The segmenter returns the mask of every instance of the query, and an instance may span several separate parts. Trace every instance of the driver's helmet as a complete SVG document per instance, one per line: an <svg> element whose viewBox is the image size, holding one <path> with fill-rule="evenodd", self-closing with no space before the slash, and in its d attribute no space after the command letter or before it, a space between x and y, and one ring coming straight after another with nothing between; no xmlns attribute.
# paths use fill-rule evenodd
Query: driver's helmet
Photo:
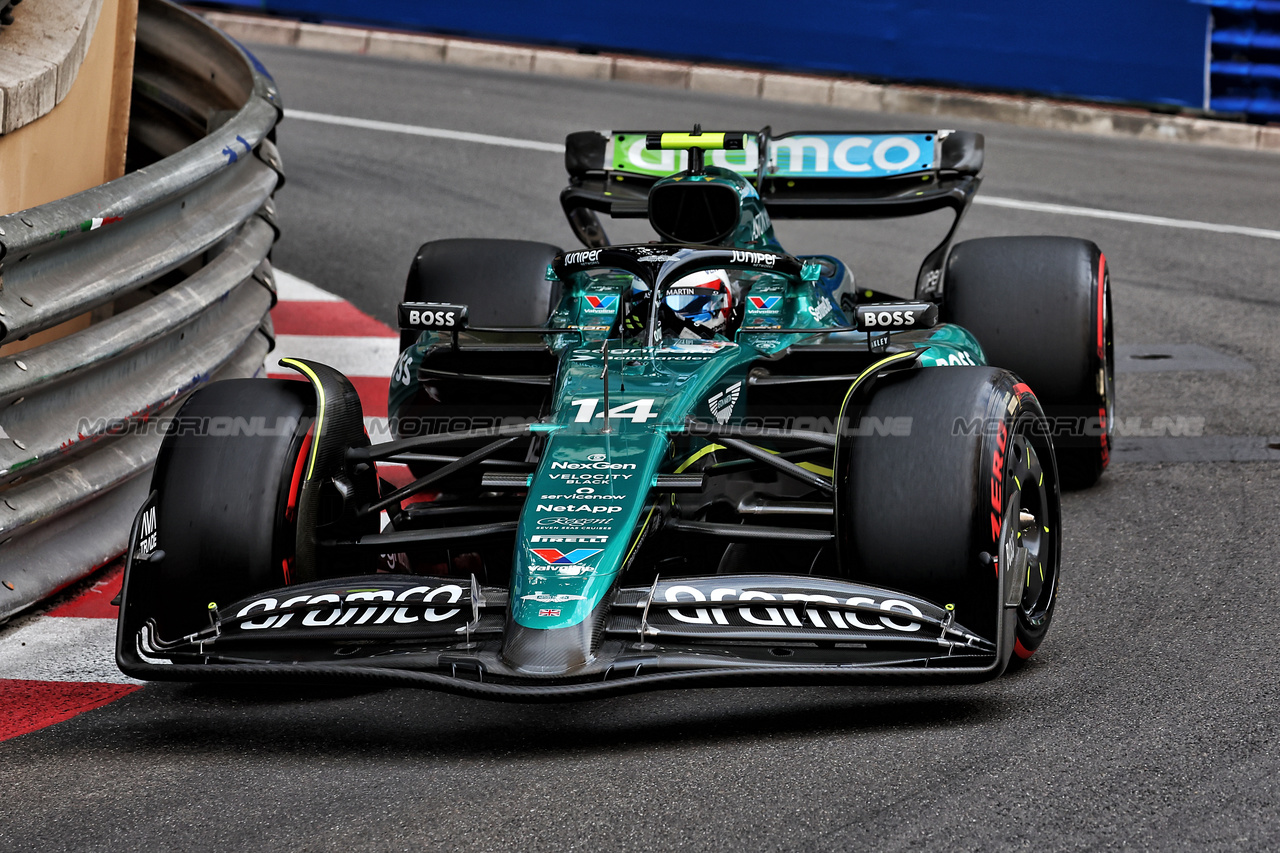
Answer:
<svg viewBox="0 0 1280 853"><path fill-rule="evenodd" d="M680 329L678 336L708 339L725 332L733 307L732 289L729 277L725 270L708 270L696 272L683 277L667 287L663 296L663 323L673 321Z"/></svg>

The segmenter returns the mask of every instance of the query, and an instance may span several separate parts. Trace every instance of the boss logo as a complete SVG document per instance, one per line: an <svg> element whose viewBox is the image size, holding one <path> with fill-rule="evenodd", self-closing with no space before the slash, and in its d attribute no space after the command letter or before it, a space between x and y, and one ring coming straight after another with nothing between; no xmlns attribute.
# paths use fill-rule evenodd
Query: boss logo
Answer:
<svg viewBox="0 0 1280 853"><path fill-rule="evenodd" d="M465 328L468 310L467 306L463 305L440 303L402 303L399 307L400 328L417 330L440 329L456 329Z"/></svg>
<svg viewBox="0 0 1280 853"><path fill-rule="evenodd" d="M876 304L859 306L856 310L857 330L864 331L894 329L903 330L911 328L929 328L937 324L937 306L931 303L899 304Z"/></svg>
<svg viewBox="0 0 1280 853"><path fill-rule="evenodd" d="M864 316L864 325L869 327L882 326L890 326L915 325L916 316L911 312L896 311L892 312L867 312Z"/></svg>
<svg viewBox="0 0 1280 853"><path fill-rule="evenodd" d="M399 323L402 329L457 329L466 328L467 312L467 305L452 305L447 302L401 302L399 309Z"/></svg>
<svg viewBox="0 0 1280 853"><path fill-rule="evenodd" d="M456 319L456 311L429 311L409 310L409 325L414 326L422 325L431 326L453 326Z"/></svg>

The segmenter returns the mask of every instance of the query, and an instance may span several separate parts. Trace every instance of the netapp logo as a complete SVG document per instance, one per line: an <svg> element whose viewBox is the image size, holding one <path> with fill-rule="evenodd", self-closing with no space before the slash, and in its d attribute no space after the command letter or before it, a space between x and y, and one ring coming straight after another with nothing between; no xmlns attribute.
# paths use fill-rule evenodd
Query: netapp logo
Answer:
<svg viewBox="0 0 1280 853"><path fill-rule="evenodd" d="M290 623L294 616L302 611L299 627L317 628L372 624L381 625L390 621L394 624L408 624L416 622L443 622L461 613L460 608L441 609L459 601L463 594L463 588L453 583L436 587L420 586L411 588L396 595L392 589L348 591L345 596L334 593L298 596L281 601L273 597L260 598L243 607L236 615L239 619L259 612L265 619L241 622L237 627L243 630L279 629Z"/></svg>
<svg viewBox="0 0 1280 853"><path fill-rule="evenodd" d="M565 512L599 514L610 514L622 512L623 508L619 506L595 506L588 504L537 504L535 512Z"/></svg>
<svg viewBox="0 0 1280 853"><path fill-rule="evenodd" d="M873 631L891 630L906 633L920 631L920 623L912 621L898 621L891 617L895 612L920 617L924 616L920 610L906 601L891 598L878 601L868 596L853 596L842 602L834 596L820 594L784 593L777 595L762 591L721 588L712 590L709 598L694 586L676 585L665 590L665 601L674 603L688 600L692 606L699 602L735 601L740 602L806 602L809 606L799 608L792 606L769 606L754 603L735 608L721 607L693 609L691 613L680 608L667 611L673 620L688 624L747 625L774 627L811 627L827 629ZM842 604L877 608L887 615L877 617L879 621L866 621L864 614L820 607L824 604Z"/></svg>

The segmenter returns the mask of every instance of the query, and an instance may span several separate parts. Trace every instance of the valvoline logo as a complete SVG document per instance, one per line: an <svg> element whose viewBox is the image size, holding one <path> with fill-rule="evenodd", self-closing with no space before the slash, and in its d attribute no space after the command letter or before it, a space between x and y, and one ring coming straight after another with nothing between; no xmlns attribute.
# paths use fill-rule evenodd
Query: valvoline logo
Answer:
<svg viewBox="0 0 1280 853"><path fill-rule="evenodd" d="M602 552L603 549L576 549L569 552L563 552L557 549L538 549L530 549L533 554L549 565L566 565L577 564Z"/></svg>
<svg viewBox="0 0 1280 853"><path fill-rule="evenodd" d="M781 301L781 296L748 296L748 300L755 309L760 310L771 310Z"/></svg>
<svg viewBox="0 0 1280 853"><path fill-rule="evenodd" d="M586 295L585 298L588 304L592 309L605 310L614 310L619 297L615 295Z"/></svg>

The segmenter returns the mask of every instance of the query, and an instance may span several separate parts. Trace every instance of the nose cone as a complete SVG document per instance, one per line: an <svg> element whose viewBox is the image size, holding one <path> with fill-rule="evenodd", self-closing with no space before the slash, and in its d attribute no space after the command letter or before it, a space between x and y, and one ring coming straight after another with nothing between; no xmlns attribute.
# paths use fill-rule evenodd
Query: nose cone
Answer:
<svg viewBox="0 0 1280 853"><path fill-rule="evenodd" d="M547 676L571 674L589 664L594 659L593 648L608 607L601 606L587 619L571 626L552 628L533 628L508 621L502 653L503 660L513 668L522 672Z"/></svg>

